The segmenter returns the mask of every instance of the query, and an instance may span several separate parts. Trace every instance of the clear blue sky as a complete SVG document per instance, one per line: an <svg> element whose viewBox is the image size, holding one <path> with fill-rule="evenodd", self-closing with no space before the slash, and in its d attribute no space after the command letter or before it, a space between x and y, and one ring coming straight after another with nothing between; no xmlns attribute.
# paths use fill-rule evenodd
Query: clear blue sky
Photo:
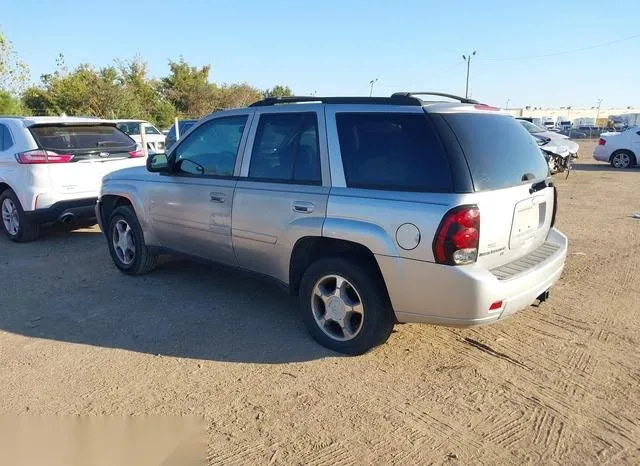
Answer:
<svg viewBox="0 0 640 466"><path fill-rule="evenodd" d="M338 95L369 95L369 80L378 78L373 94L386 95L398 90L436 90L464 94L466 67L461 55L477 49L477 54L471 65L470 89L474 97L496 105L523 106L592 106L601 97L604 107L640 105L640 37L603 47L550 57L515 60L491 60L535 56L588 47L640 34L640 1L518 1L397 1L324 0L320 1L258 0L175 1L175 10L166 2L144 0L97 2L78 0L45 1L41 0L7 1L0 7L0 26L30 68L34 79L54 70L56 55L63 53L69 68L85 61L97 67L140 54L148 63L153 77L168 73L167 59L183 56L192 65L212 64L211 80L217 82L245 82L263 89L281 83L291 86L297 94Z"/></svg>

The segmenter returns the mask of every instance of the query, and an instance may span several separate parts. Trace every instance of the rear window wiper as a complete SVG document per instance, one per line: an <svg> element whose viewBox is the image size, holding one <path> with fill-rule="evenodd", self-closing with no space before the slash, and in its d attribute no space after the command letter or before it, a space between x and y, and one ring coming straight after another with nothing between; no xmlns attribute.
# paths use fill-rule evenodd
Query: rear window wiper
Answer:
<svg viewBox="0 0 640 466"><path fill-rule="evenodd" d="M540 191L548 187L549 187L553 186L553 183L548 181L547 179L546 179L539 182L532 184L529 190L530 194Z"/></svg>

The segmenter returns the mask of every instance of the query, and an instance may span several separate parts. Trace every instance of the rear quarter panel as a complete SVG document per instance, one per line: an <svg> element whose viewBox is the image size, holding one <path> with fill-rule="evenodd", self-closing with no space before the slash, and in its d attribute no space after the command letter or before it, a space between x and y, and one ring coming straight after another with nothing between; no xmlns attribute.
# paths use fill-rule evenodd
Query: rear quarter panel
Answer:
<svg viewBox="0 0 640 466"><path fill-rule="evenodd" d="M449 209L458 204L461 196L453 194L436 194L410 193L347 188L332 188L327 207L327 216L323 229L323 236L351 241L364 245L376 255L400 257L433 262L434 258L432 247L433 239L443 216ZM403 224L413 224L419 232L418 243L413 249L403 249L397 242L397 231Z"/></svg>

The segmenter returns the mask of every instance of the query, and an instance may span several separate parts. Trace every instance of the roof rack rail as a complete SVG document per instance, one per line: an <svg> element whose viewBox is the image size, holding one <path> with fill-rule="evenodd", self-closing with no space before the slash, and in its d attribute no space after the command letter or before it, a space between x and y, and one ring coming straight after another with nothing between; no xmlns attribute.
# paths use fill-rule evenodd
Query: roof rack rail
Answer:
<svg viewBox="0 0 640 466"><path fill-rule="evenodd" d="M267 98L253 103L248 107L260 107L291 103L318 102L332 104L367 104L390 105L404 105L421 106L423 103L419 98L408 95L394 95L390 97L325 97L307 96L275 97Z"/></svg>
<svg viewBox="0 0 640 466"><path fill-rule="evenodd" d="M478 101L464 97L458 96L452 94L435 92L425 91L421 91L419 92L399 92L392 94L392 97L414 97L420 95L428 95L435 96L444 97L460 101L461 103L474 104L481 104Z"/></svg>

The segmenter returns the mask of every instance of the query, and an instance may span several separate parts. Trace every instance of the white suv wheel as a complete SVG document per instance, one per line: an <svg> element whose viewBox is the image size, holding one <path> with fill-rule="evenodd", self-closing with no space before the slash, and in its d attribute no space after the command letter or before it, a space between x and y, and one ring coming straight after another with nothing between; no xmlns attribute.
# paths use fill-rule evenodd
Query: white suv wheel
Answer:
<svg viewBox="0 0 640 466"><path fill-rule="evenodd" d="M4 226L9 235L14 236L18 234L20 226L19 217L19 212L17 208L13 202L10 198L5 198L2 204L1 210L2 212L2 218Z"/></svg>

